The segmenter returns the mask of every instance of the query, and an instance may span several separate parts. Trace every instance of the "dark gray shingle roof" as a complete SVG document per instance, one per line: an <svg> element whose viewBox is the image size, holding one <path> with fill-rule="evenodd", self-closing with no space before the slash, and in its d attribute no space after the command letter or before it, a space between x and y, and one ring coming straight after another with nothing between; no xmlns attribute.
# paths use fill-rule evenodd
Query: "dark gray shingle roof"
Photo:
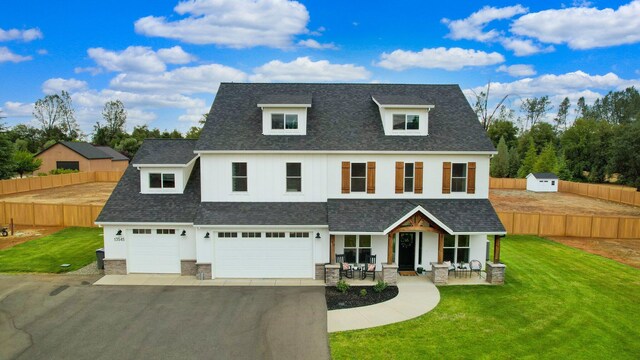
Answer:
<svg viewBox="0 0 640 360"><path fill-rule="evenodd" d="M161 223L192 223L200 200L200 180L199 161L197 161L183 194L140 194L140 173L133 165L129 166L106 203L95 222L138 222Z"/></svg>
<svg viewBox="0 0 640 360"><path fill-rule="evenodd" d="M124 160L128 161L130 159L129 158L110 147L108 146L95 146L95 147L111 157L113 161L124 161Z"/></svg>
<svg viewBox="0 0 640 360"><path fill-rule="evenodd" d="M200 225L327 225L327 203L321 202L225 202L205 202L200 205L193 224Z"/></svg>
<svg viewBox="0 0 640 360"><path fill-rule="evenodd" d="M420 205L454 232L476 232L499 233L506 232L496 213L488 199L361 199L329 199L328 204L329 231L382 232Z"/></svg>
<svg viewBox="0 0 640 360"><path fill-rule="evenodd" d="M556 175L552 173L532 173L533 176L538 179L552 179L550 180L558 179L557 175Z"/></svg>
<svg viewBox="0 0 640 360"><path fill-rule="evenodd" d="M195 157L194 148L196 143L196 139L146 139L131 162L136 165L145 164L151 165L174 164L183 165L189 163Z"/></svg>
<svg viewBox="0 0 640 360"><path fill-rule="evenodd" d="M410 95L395 95L377 94L372 97L381 105L434 105L425 99L422 99L416 96Z"/></svg>
<svg viewBox="0 0 640 360"><path fill-rule="evenodd" d="M103 159L112 158L112 156L99 149L91 144L84 142L76 142L64 141L59 143L70 149L89 160L96 159Z"/></svg>
<svg viewBox="0 0 640 360"><path fill-rule="evenodd" d="M258 101L258 104L291 104L308 105L312 104L312 96L307 94L308 95L283 94L277 94L272 95L267 95L262 98Z"/></svg>
<svg viewBox="0 0 640 360"><path fill-rule="evenodd" d="M220 87L195 150L335 150L386 151L496 151L492 144L458 85L405 85L383 84L293 84L223 83ZM385 136L378 107L370 96L375 94L387 94L397 96L412 96L428 100L436 107L429 112L429 136ZM302 136L288 135L271 136L262 134L262 120L261 109L256 106L264 97L275 95L290 95L295 94L313 96L313 104L308 110L307 135Z"/></svg>

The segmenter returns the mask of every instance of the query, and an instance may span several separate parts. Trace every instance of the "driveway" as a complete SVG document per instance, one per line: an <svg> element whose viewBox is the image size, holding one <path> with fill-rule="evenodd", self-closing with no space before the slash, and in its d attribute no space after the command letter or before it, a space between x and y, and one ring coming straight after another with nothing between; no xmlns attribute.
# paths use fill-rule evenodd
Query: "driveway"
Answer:
<svg viewBox="0 0 640 360"><path fill-rule="evenodd" d="M185 359L279 359L283 358L328 359L327 316L323 287L172 287L150 286L90 286L99 277L88 277L64 275L0 275L0 359Z"/></svg>

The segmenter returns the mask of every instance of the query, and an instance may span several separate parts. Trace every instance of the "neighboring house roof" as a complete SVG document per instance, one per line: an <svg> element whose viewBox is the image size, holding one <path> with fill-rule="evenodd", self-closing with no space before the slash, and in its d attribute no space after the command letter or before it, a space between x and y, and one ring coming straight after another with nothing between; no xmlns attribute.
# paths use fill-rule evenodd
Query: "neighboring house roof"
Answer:
<svg viewBox="0 0 640 360"><path fill-rule="evenodd" d="M413 213L416 208L420 206L455 233L473 232L504 233L505 229L488 199L328 199L328 218L329 230L335 232L349 231L356 232L382 232L404 217Z"/></svg>
<svg viewBox="0 0 640 360"><path fill-rule="evenodd" d="M117 185L97 218L95 222L128 222L135 223L139 222L160 223L192 223L200 200L200 179L199 162L197 160L183 194L140 194L140 173L134 166L130 165Z"/></svg>
<svg viewBox="0 0 640 360"><path fill-rule="evenodd" d="M112 157L94 146L86 142L79 142L63 141L56 143L62 145L75 152L87 159L91 160L96 159L109 159ZM54 146L50 146L39 153L36 156L41 154L52 148Z"/></svg>
<svg viewBox="0 0 640 360"><path fill-rule="evenodd" d="M108 146L95 146L95 147L111 157L113 161L129 161L129 158L119 152Z"/></svg>
<svg viewBox="0 0 640 360"><path fill-rule="evenodd" d="M426 100L413 95L393 95L379 94L375 94L371 96L381 105L433 105L433 103Z"/></svg>
<svg viewBox="0 0 640 360"><path fill-rule="evenodd" d="M327 225L327 203L323 202L210 202L203 202L199 207L194 222L195 225L290 225L294 226L299 225Z"/></svg>
<svg viewBox="0 0 640 360"><path fill-rule="evenodd" d="M132 161L133 165L161 165L165 164L180 165L185 165L195 158L194 149L196 143L196 139L145 139Z"/></svg>
<svg viewBox="0 0 640 360"><path fill-rule="evenodd" d="M551 180L558 179L557 175L556 175L552 173L532 173L528 174L533 176L537 179L549 179Z"/></svg>
<svg viewBox="0 0 640 360"><path fill-rule="evenodd" d="M458 85L405 85L383 84L294 84L222 83L195 148L196 151L214 150L218 151L235 150L298 151L304 150L317 151L432 151L495 152L494 147ZM429 136L385 136L378 106L371 98L375 94L402 97L413 97L426 100L435 106L429 113ZM307 112L307 135L263 135L262 122L262 110L256 105L271 95L312 95L313 103Z"/></svg>
<svg viewBox="0 0 640 360"><path fill-rule="evenodd" d="M312 105L312 96L307 94L305 95L279 94L277 95L267 95L262 98L258 101L258 104L264 104L273 105L280 104L285 105L289 104L294 105Z"/></svg>

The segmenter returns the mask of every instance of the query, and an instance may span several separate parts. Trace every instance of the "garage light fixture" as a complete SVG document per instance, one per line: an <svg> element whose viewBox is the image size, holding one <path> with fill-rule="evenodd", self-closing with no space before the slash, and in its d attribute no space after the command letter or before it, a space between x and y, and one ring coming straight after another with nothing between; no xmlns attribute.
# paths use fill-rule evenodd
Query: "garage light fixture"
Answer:
<svg viewBox="0 0 640 360"><path fill-rule="evenodd" d="M121 236L122 234L122 230L119 229L116 234L116 236Z"/></svg>
<svg viewBox="0 0 640 360"><path fill-rule="evenodd" d="M182 237L186 236L186 230L183 230L181 234L181 236L184 236Z"/></svg>
<svg viewBox="0 0 640 360"><path fill-rule="evenodd" d="M206 233L204 238L208 239L209 237L210 239L210 233L208 232Z"/></svg>
<svg viewBox="0 0 640 360"><path fill-rule="evenodd" d="M316 239L321 239L321 237L319 233L320 232L317 232L315 238Z"/></svg>

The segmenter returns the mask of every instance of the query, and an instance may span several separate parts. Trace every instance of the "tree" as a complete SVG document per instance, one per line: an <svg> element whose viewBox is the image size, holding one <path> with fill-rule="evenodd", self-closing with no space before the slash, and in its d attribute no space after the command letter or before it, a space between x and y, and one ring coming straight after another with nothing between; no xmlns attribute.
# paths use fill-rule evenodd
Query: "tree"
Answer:
<svg viewBox="0 0 640 360"><path fill-rule="evenodd" d="M29 152L25 151L16 151L13 155L13 170L20 175L21 179L25 173L31 173L39 169L42 163L42 160L34 157L34 155Z"/></svg>
<svg viewBox="0 0 640 360"><path fill-rule="evenodd" d="M546 114L546 113L552 109L551 103L548 97L546 95L539 98L535 97L525 99L521 105L521 109L525 116L525 121L524 128L527 129L529 125L533 126L541 120Z"/></svg>
<svg viewBox="0 0 640 360"><path fill-rule="evenodd" d="M36 153L42 149L42 145L43 141L42 132L38 128L24 124L19 124L14 126L7 132L7 136L10 141L16 144L16 147L20 146L24 150L34 153ZM26 143L26 148L24 148L24 143Z"/></svg>
<svg viewBox="0 0 640 360"><path fill-rule="evenodd" d="M587 105L584 97L580 97L577 102L576 104L574 121L585 116L585 115L588 111Z"/></svg>
<svg viewBox="0 0 640 360"><path fill-rule="evenodd" d="M185 138L190 139L198 139L202 131L202 129L205 123L207 118L207 114L203 114L201 118L198 122L201 126L192 126L185 135Z"/></svg>
<svg viewBox="0 0 640 360"><path fill-rule="evenodd" d="M518 178L522 178L526 177L529 173L533 172L533 169L537 161L537 152L535 147L532 141L530 143L524 159L518 171Z"/></svg>
<svg viewBox="0 0 640 360"><path fill-rule="evenodd" d="M620 173L619 181L634 186L640 186L640 140L640 119L628 124L622 125L615 130L615 134L611 142L609 170L610 173Z"/></svg>
<svg viewBox="0 0 640 360"><path fill-rule="evenodd" d="M0 123L0 179L6 179L10 178L13 173L12 155L14 150L13 145L6 136L4 124Z"/></svg>
<svg viewBox="0 0 640 360"><path fill-rule="evenodd" d="M533 142L537 153L540 153L547 143L552 143L556 144L558 140L557 136L551 124L544 122L539 122L523 133L518 140L518 149L520 154L525 154L528 148L530 142Z"/></svg>
<svg viewBox="0 0 640 360"><path fill-rule="evenodd" d="M492 123L487 130L487 134L492 141L495 147L497 146L501 138L504 138L507 146L511 147L515 145L517 138L518 129L512 121L497 120Z"/></svg>
<svg viewBox="0 0 640 360"><path fill-rule="evenodd" d="M558 107L558 113L554 119L555 125L555 131L559 133L561 126L563 131L566 130L566 123L569 110L570 106L571 106L569 98L565 97Z"/></svg>
<svg viewBox="0 0 640 360"><path fill-rule="evenodd" d="M569 128L562 134L561 143L566 160L567 167L570 173L572 178L600 182L604 181L606 176L609 159L608 149L612 147L612 136L613 130L612 125L604 121L600 121L588 118L580 118Z"/></svg>
<svg viewBox="0 0 640 360"><path fill-rule="evenodd" d="M622 91L612 91L602 98L596 99L592 106L585 106L584 116L599 120L604 120L613 124L627 124L639 118L640 118L640 93L633 87L629 87Z"/></svg>
<svg viewBox="0 0 640 360"><path fill-rule="evenodd" d="M571 174L567 167L566 160L566 159L563 152L558 157L558 164L557 171L556 175L557 175L559 179L568 181L572 180Z"/></svg>
<svg viewBox="0 0 640 360"><path fill-rule="evenodd" d="M532 172L538 173L543 172L557 173L558 168L557 167L558 164L555 147L552 143L548 143L538 157L534 165Z"/></svg>
<svg viewBox="0 0 640 360"><path fill-rule="evenodd" d="M509 154L507 145L504 138L500 138L497 148L498 154L494 156L491 160L490 167L490 173L492 177L503 178L509 176Z"/></svg>
<svg viewBox="0 0 640 360"><path fill-rule="evenodd" d="M504 102L508 98L509 94L502 97L502 98L493 109L489 109L489 102L491 82L487 84L486 92L482 90L479 94L472 90L476 98L476 101L474 106L474 110L485 130L489 128L492 122L497 111L501 108Z"/></svg>
<svg viewBox="0 0 640 360"><path fill-rule="evenodd" d="M517 178L518 176L518 171L520 167L521 163L521 161L519 153L517 147L512 147L509 151L509 177L512 178Z"/></svg>
<svg viewBox="0 0 640 360"><path fill-rule="evenodd" d="M142 143L142 140L138 140L132 137L127 137L129 138L125 138L116 145L115 149L131 159L135 155Z"/></svg>
<svg viewBox="0 0 640 360"><path fill-rule="evenodd" d="M102 113L102 116L105 121L104 127L99 121L94 126L94 134L92 140L93 144L101 145L114 146L115 140L125 133L125 126L127 114L123 103L119 100L113 100L105 103Z"/></svg>
<svg viewBox="0 0 640 360"><path fill-rule="evenodd" d="M82 135L75 119L74 112L71 99L67 91L62 91L60 95L54 94L45 96L45 98L37 100L34 106L33 115L40 124L45 139L50 140L78 140ZM58 137L62 134L62 139Z"/></svg>

